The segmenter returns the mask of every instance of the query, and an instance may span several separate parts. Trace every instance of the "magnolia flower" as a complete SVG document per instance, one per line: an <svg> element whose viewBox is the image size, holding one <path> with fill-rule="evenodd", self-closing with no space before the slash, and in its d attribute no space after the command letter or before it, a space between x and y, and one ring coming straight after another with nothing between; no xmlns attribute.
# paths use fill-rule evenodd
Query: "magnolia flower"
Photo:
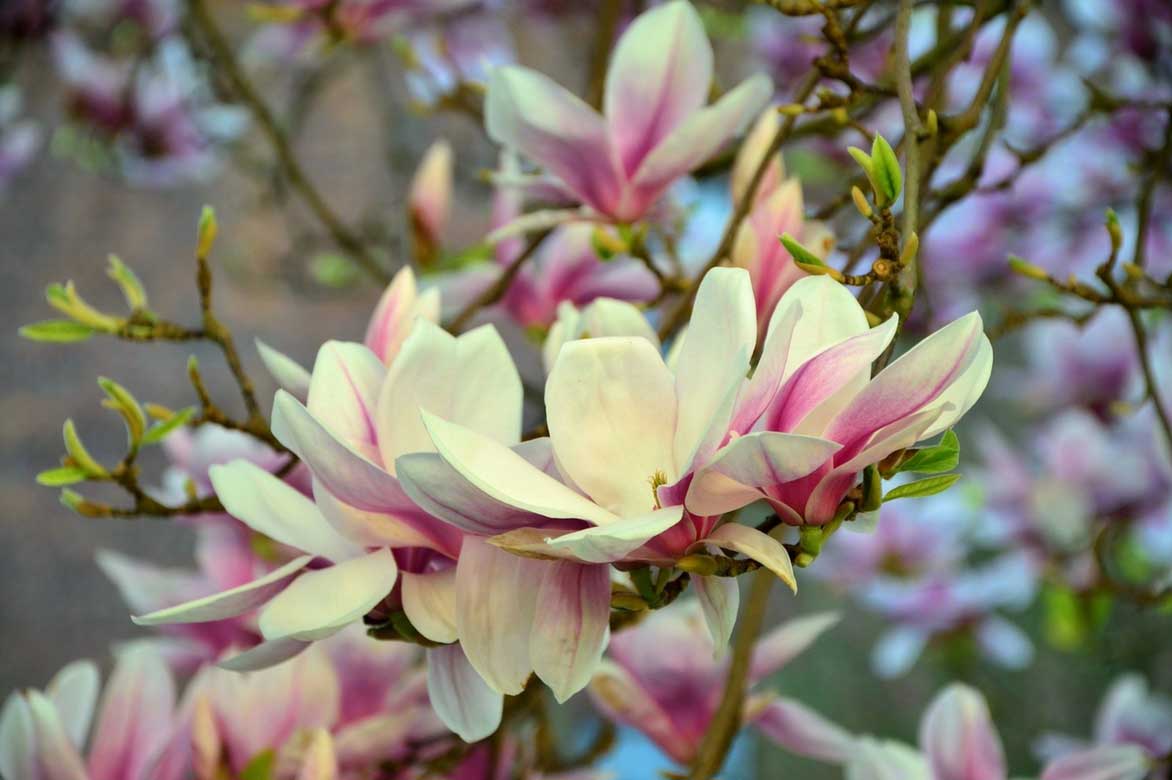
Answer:
<svg viewBox="0 0 1172 780"><path fill-rule="evenodd" d="M676 0L644 12L632 22L616 44L607 74L602 115L542 74L515 65L497 68L490 78L485 107L486 128L491 137L504 146L514 148L538 163L578 200L608 218L625 222L637 220L647 212L673 182L703 162L739 131L763 108L772 91L767 77L758 75L743 82L710 107L704 107L713 74L713 55L699 15L688 2Z"/></svg>
<svg viewBox="0 0 1172 780"><path fill-rule="evenodd" d="M768 162L764 176L753 194L753 205L746 218L740 224L731 254L732 263L748 270L752 279L758 323L759 339L764 339L768 323L779 300L794 282L805 276L777 238L788 233L818 256L825 258L833 247L834 239L824 224L804 221L802 190L798 178L786 179L780 154L775 154ZM731 175L731 195L734 203L739 203L747 196L750 183L780 126L781 116L771 107L762 114L738 151Z"/></svg>
<svg viewBox="0 0 1172 780"><path fill-rule="evenodd" d="M747 370L756 330L748 274L741 269L714 269L699 287L692 321L672 372L652 342L642 338L595 338L568 342L561 348L547 382L545 398L550 437L528 443L546 453L544 461L527 458L503 442L424 407L421 423L437 453L405 454L394 463L403 487L419 507L466 532L457 567L456 632L471 664L494 689L507 693L519 692L532 669L564 700L587 683L605 645L610 608L610 563L618 561L669 562L708 542L755 558L795 588L789 556L778 541L754 529L733 523L716 528L718 517L685 516L681 499L693 466L725 435L731 404ZM737 586L728 578L696 577L694 581L709 605L718 642L726 642L736 611ZM815 469L834 452L834 444L804 439L795 442L791 459L778 472L800 477Z"/></svg>
<svg viewBox="0 0 1172 780"><path fill-rule="evenodd" d="M92 661L78 661L63 668L43 691L32 690L10 694L0 715L0 774L11 780L181 780L185 776L165 768L168 739L175 715L175 685L162 658L147 648L130 646L121 653L94 717L100 684L98 669ZM92 724L89 751L84 750Z"/></svg>
<svg viewBox="0 0 1172 780"><path fill-rule="evenodd" d="M429 708L422 672L414 666L419 657L418 648L398 643L372 641L358 625L332 637L285 664L243 675L208 666L192 681L184 698L190 715L174 739L188 739L194 747L197 777L214 778L224 769L236 775L263 753L272 752L276 777L292 777L307 764L318 767L337 767L342 775L385 762L411 760L417 743L444 738L446 731Z"/></svg>
<svg viewBox="0 0 1172 780"><path fill-rule="evenodd" d="M1008 776L1003 748L984 699L979 692L960 684L953 684L937 695L925 712L920 724L919 751L900 743L865 737L859 739L847 765L846 780L1007 780Z"/></svg>
<svg viewBox="0 0 1172 780"><path fill-rule="evenodd" d="M364 345L379 358L384 365L389 365L394 359L418 319L437 322L440 315L440 293L436 288L418 292L414 274L410 267L404 266L395 275L381 297L368 323L364 338ZM279 386L302 402L306 400L310 385L310 373L294 360L257 339L258 351L267 369Z"/></svg>
<svg viewBox="0 0 1172 780"><path fill-rule="evenodd" d="M617 634L611 641L607 658L594 674L589 688L593 700L605 716L644 733L678 764L689 765L694 759L701 740L713 718L727 678L727 659L714 658L714 646L705 636L698 602L692 601L655 612L636 627ZM854 738L794 700L769 693L751 693L745 701L743 719L779 745L798 754L836 763L846 760ZM782 668L838 621L834 614L819 614L787 621L761 638L754 650L749 682L753 686Z"/></svg>
<svg viewBox="0 0 1172 780"><path fill-rule="evenodd" d="M590 337L612 337L621 336L642 337L658 348L659 338L639 308L627 302L604 297L596 299L580 309L568 301L559 304L557 319L550 328L542 349L543 363L547 374L551 370L563 345L568 342Z"/></svg>
<svg viewBox="0 0 1172 780"><path fill-rule="evenodd" d="M1143 780L1154 768L1154 763L1167 757L1172 748L1172 699L1149 691L1146 681L1140 675L1130 674L1121 677L1112 685L1101 704L1095 720L1093 741L1089 744L1070 737L1051 735L1044 739L1043 750L1051 759L1043 771L1042 780Z"/></svg>
<svg viewBox="0 0 1172 780"><path fill-rule="evenodd" d="M764 498L786 523L819 525L829 522L864 468L949 428L976 402L988 382L993 352L976 311L938 330L871 379L871 365L893 341L898 324L896 315L872 329L861 306L843 286L822 275L797 281L781 299L769 323L761 358L750 380L743 383L722 437L712 443L717 452L697 472L687 491L687 510L696 515L719 515ZM726 330L736 333L722 351L731 354L753 350L755 331ZM792 465L814 448L822 448L823 460L801 477L792 473ZM752 300L737 300L740 316L755 317Z"/></svg>

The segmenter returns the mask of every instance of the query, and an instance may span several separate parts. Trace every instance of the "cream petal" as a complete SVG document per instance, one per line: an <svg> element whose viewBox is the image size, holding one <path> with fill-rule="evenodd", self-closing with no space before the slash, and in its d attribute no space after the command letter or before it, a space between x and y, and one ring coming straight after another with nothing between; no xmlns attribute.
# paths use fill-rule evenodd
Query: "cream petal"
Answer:
<svg viewBox="0 0 1172 780"><path fill-rule="evenodd" d="M588 684L601 659L609 634L609 625L611 593L609 565L585 565L568 561L548 563L537 596L534 624L530 638L529 653L534 671L550 688L560 704Z"/></svg>
<svg viewBox="0 0 1172 780"><path fill-rule="evenodd" d="M456 569L453 567L442 571L419 574L402 572L402 602L407 617L415 628L425 637L433 642L448 643L456 641L458 637L456 622Z"/></svg>
<svg viewBox="0 0 1172 780"><path fill-rule="evenodd" d="M278 387L285 390L304 403L308 396L311 375L309 371L291 358L258 339L254 341L259 355L265 367L276 383Z"/></svg>
<svg viewBox="0 0 1172 780"><path fill-rule="evenodd" d="M567 551L580 561L592 563L606 563L620 560L636 550L650 539L674 526L682 519L684 506L672 506L655 510L640 516L624 517L606 525L584 529L545 539L548 547L555 551Z"/></svg>
<svg viewBox="0 0 1172 780"><path fill-rule="evenodd" d="M460 645L455 644L429 649L427 653L427 678L430 703L442 722L466 742L475 742L490 736L499 727L503 710L503 696L489 687L468 661Z"/></svg>

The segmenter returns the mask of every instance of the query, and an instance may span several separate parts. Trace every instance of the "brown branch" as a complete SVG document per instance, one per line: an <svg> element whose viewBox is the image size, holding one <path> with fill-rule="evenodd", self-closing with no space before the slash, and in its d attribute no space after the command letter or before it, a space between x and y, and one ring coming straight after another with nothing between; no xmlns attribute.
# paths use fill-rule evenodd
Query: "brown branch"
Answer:
<svg viewBox="0 0 1172 780"><path fill-rule="evenodd" d="M239 99L248 107L273 148L280 166L288 180L320 222L324 225L334 242L354 260L373 279L384 284L390 281L389 274L369 251L359 236L354 233L330 207L323 196L312 183L298 160L284 131L258 91L248 78L238 61L231 45L215 21L204 0L189 0L190 16L206 41L219 65Z"/></svg>
<svg viewBox="0 0 1172 780"><path fill-rule="evenodd" d="M504 270L491 286L464 307L445 327L453 333L459 333L479 310L500 301L523 266L535 253L545 239L553 231L545 230L534 235L524 249Z"/></svg>

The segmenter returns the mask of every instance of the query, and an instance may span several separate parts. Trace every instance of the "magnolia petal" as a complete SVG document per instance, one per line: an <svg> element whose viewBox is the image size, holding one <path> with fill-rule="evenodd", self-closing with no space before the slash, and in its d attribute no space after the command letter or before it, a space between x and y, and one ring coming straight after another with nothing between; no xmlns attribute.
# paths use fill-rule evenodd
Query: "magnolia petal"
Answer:
<svg viewBox="0 0 1172 780"><path fill-rule="evenodd" d="M831 459L841 448L836 442L809 436L763 431L736 438L717 453L711 463L699 471L689 487L686 502L689 511L702 516L719 515L742 507L762 497L764 488L785 484L809 475Z"/></svg>
<svg viewBox="0 0 1172 780"><path fill-rule="evenodd" d="M1147 777L1150 770L1150 761L1141 747L1132 744L1104 745L1082 750L1069 754L1047 764L1042 773L1041 780L1142 780Z"/></svg>
<svg viewBox="0 0 1172 780"><path fill-rule="evenodd" d="M369 322L364 337L364 345L386 365L390 365L412 328L416 314L417 287L414 274L410 266L404 266L395 275L381 296Z"/></svg>
<svg viewBox="0 0 1172 780"><path fill-rule="evenodd" d="M619 182L614 166L607 128L602 117L584 102L542 74L526 68L510 65L495 68L490 78L485 101L485 124L488 134L501 145L517 149L563 181L580 199L606 213L618 198Z"/></svg>
<svg viewBox="0 0 1172 780"><path fill-rule="evenodd" d="M653 509L656 500L647 482L660 473L671 483L679 477L672 450L677 418L674 380L656 348L643 338L613 337L570 342L562 348L547 381L545 395L548 426L558 464L570 480L603 507L620 515L642 514Z"/></svg>
<svg viewBox="0 0 1172 780"><path fill-rule="evenodd" d="M503 710L503 696L489 687L469 662L459 643L428 649L427 654L427 685L430 704L442 722L466 742L474 742L488 737L499 727Z"/></svg>
<svg viewBox="0 0 1172 780"><path fill-rule="evenodd" d="M730 394L736 392L746 377L757 336L756 318L752 286L748 272L738 268L714 268L705 275L699 287L690 323L677 359L675 384L678 407L674 446L675 463L680 474L688 468L710 429L719 425L721 435L727 428L728 419L720 414Z"/></svg>
<svg viewBox="0 0 1172 780"><path fill-rule="evenodd" d="M631 675L624 669L611 661L605 660L599 666L590 683L589 689L591 697L600 711L610 720L635 728L649 737L674 760L683 765L688 764L694 755L696 746L677 730L670 717L651 694Z"/></svg>
<svg viewBox="0 0 1172 780"><path fill-rule="evenodd" d="M40 771L31 775L39 780L89 780L82 758L63 728L52 702L39 691L33 690L28 692L26 699L34 735L33 739L36 751L35 763ZM104 776L101 780L110 780Z"/></svg>
<svg viewBox="0 0 1172 780"><path fill-rule="evenodd" d="M256 671L276 666L298 655L307 649L313 643L292 638L283 638L264 642L244 652L220 660L216 665L223 669L236 672Z"/></svg>
<svg viewBox="0 0 1172 780"><path fill-rule="evenodd" d="M122 780L147 777L146 770L167 741L171 733L176 697L175 683L161 655L148 648L138 647L121 652L103 696L88 762L89 780Z"/></svg>
<svg viewBox="0 0 1172 780"><path fill-rule="evenodd" d="M893 315L883 324L831 346L804 362L790 377L768 414L766 425L768 430L821 433L836 416L868 383L872 364L887 348L895 337L898 326L898 315Z"/></svg>
<svg viewBox="0 0 1172 780"><path fill-rule="evenodd" d="M327 341L319 350L315 362L306 407L310 413L344 442L361 452L371 451L375 445L376 437L374 411L379 388L382 384L386 371L381 360L365 345L351 342Z"/></svg>
<svg viewBox="0 0 1172 780"><path fill-rule="evenodd" d="M451 208L453 156L451 145L442 139L434 142L424 153L411 182L408 195L408 206L413 228L432 249L437 248L444 233Z"/></svg>
<svg viewBox="0 0 1172 780"><path fill-rule="evenodd" d="M756 529L733 522L722 525L702 541L706 544L713 544L736 552L756 561L773 573L796 594L797 585L789 555L783 545L772 537Z"/></svg>
<svg viewBox="0 0 1172 780"><path fill-rule="evenodd" d="M721 97L716 103L693 113L644 158L633 180L634 186L642 191L645 198L652 199L672 182L712 156L725 142L737 134L761 111L772 95L772 86L768 77L758 74L744 81Z"/></svg>
<svg viewBox="0 0 1172 780"><path fill-rule="evenodd" d="M456 337L430 322L419 322L405 342L396 361L389 371L378 400L377 423L380 451L384 462L390 466L402 454L435 451L420 415L422 410L478 432L506 445L514 444L520 439L523 392L520 377L506 346L495 328L487 324Z"/></svg>
<svg viewBox="0 0 1172 780"><path fill-rule="evenodd" d="M958 401L974 402L987 381L991 360L979 313L973 312L941 328L891 364L875 377L828 429L827 437L856 448L876 431L918 412L942 408L943 404ZM950 412L947 418L950 424L960 415Z"/></svg>
<svg viewBox="0 0 1172 780"><path fill-rule="evenodd" d="M797 755L835 764L843 764L849 759L855 746L855 738L849 732L833 723L796 700L785 698L778 698L769 702L755 717L752 722L767 738L783 748Z"/></svg>
<svg viewBox="0 0 1172 780"><path fill-rule="evenodd" d="M782 121L780 113L772 107L767 107L760 115L747 134L736 156L730 175L730 189L734 203L740 203L747 195L747 191L757 169L761 164L779 129ZM768 170L756 193L758 199L764 194L772 191L785 175L780 154L776 154L775 159L770 161Z"/></svg>
<svg viewBox="0 0 1172 780"><path fill-rule="evenodd" d="M783 388L789 357L789 342L797 322L803 313L802 304L798 302L786 308L776 329L776 335L772 335L766 340L764 349L749 381L744 385L730 424L731 431L741 434L751 430Z"/></svg>
<svg viewBox="0 0 1172 780"><path fill-rule="evenodd" d="M736 621L739 607L740 593L736 578L693 575L691 579L714 646L714 653L717 658L723 657L727 650Z"/></svg>
<svg viewBox="0 0 1172 780"><path fill-rule="evenodd" d="M835 626L840 621L840 614L831 612L826 612L801 617L789 620L767 634L755 645L751 662L749 679L755 683L775 673L804 651L826 631Z"/></svg>
<svg viewBox="0 0 1172 780"><path fill-rule="evenodd" d="M306 463L316 478L320 480L330 492L345 502L361 509L372 511L392 511L395 507L393 499L401 493L394 477L347 442L288 393L278 390L274 402L271 427L274 436Z"/></svg>
<svg viewBox="0 0 1172 780"><path fill-rule="evenodd" d="M699 15L689 3L676 0L643 13L633 21L615 45L605 83L604 110L613 144L624 171L629 175L634 173L645 156L683 121L704 105L712 77L713 54Z"/></svg>
<svg viewBox="0 0 1172 780"><path fill-rule="evenodd" d="M316 504L326 521L346 539L363 547L388 547L392 548L419 547L433 549L453 558L458 554L461 536L459 531L431 516L413 502L405 491L399 490L396 498L387 497L387 503L395 505L394 509L379 511L366 511L347 504L335 496L319 481L315 479L313 489Z"/></svg>
<svg viewBox="0 0 1172 780"><path fill-rule="evenodd" d="M588 684L601 659L609 633L610 602L611 598L609 566L585 565L567 561L548 563L538 592L533 630L530 638L529 653L535 673L550 687L560 704Z"/></svg>
<svg viewBox="0 0 1172 780"><path fill-rule="evenodd" d="M1000 738L996 732L987 704L980 693L962 684L953 684L940 693L929 706L922 719L920 727L920 743L932 769L935 780L1004 780L1007 776L1006 762Z"/></svg>
<svg viewBox="0 0 1172 780"><path fill-rule="evenodd" d="M402 577L402 602L407 617L415 628L425 637L433 642L448 643L456 641L458 637L456 622L456 571L454 567L441 571L422 574L403 572Z"/></svg>
<svg viewBox="0 0 1172 780"><path fill-rule="evenodd" d="M141 626L148 626L173 623L194 623L218 620L242 614L263 604L285 588L288 583L314 558L306 555L295 559L262 577L238 587L144 615L131 617L134 623Z"/></svg>
<svg viewBox="0 0 1172 780"><path fill-rule="evenodd" d="M529 655L529 645L537 594L545 572L546 563L513 555L470 535L465 539L456 568L456 625L461 644L468 660L489 686L500 693L515 695L522 691L532 669Z"/></svg>
<svg viewBox="0 0 1172 780"><path fill-rule="evenodd" d="M324 638L366 614L390 592L397 578L397 566L391 550L383 549L326 568L304 573L267 604L258 614L258 626L265 639L291 638L308 641Z"/></svg>
<svg viewBox="0 0 1172 780"><path fill-rule="evenodd" d="M894 742L863 738L857 741L854 751L846 767L845 780L934 780L924 759L918 752L905 745Z"/></svg>
<svg viewBox="0 0 1172 780"><path fill-rule="evenodd" d="M74 746L81 750L84 746L92 719L100 687L100 677L96 664L89 660L80 660L69 664L58 672L45 689L45 693L55 707L63 728Z"/></svg>
<svg viewBox="0 0 1172 780"><path fill-rule="evenodd" d="M484 435L434 416L424 411L422 417L435 447L446 462L481 492L498 502L544 517L586 520L600 525L612 522L616 519L614 515L590 501L536 467L504 445Z"/></svg>
<svg viewBox="0 0 1172 780"><path fill-rule="evenodd" d="M8 697L0 714L0 775L6 778L37 778L37 749L35 731L28 703L21 693L13 692Z"/></svg>
<svg viewBox="0 0 1172 780"><path fill-rule="evenodd" d="M337 562L353 557L361 552L361 548L341 536L324 518L312 500L276 476L246 460L238 460L225 465L213 465L208 472L217 496L230 514L256 531L276 541L302 551Z"/></svg>
<svg viewBox="0 0 1172 780"><path fill-rule="evenodd" d="M254 341L259 355L265 367L276 383L278 387L285 390L304 403L308 397L311 375L309 371L291 358L258 339Z"/></svg>
<svg viewBox="0 0 1172 780"><path fill-rule="evenodd" d="M544 560L563 560L578 561L572 550L552 547L549 542L572 531L533 527L522 527L487 538L488 543L516 555Z"/></svg>
<svg viewBox="0 0 1172 780"><path fill-rule="evenodd" d="M328 731L319 728L313 731L309 741L309 745L302 759L301 765L297 775L297 780L337 780L339 770L332 737Z"/></svg>
<svg viewBox="0 0 1172 780"><path fill-rule="evenodd" d="M396 461L396 470L405 491L418 506L429 514L463 531L479 535L493 535L540 521L541 517L494 498L463 477L457 469L436 453L415 453L402 456Z"/></svg>
<svg viewBox="0 0 1172 780"><path fill-rule="evenodd" d="M637 549L650 539L674 526L682 519L684 507L679 505L658 509L640 516L622 518L606 525L588 528L546 539L548 547L556 551L569 551L580 561L591 563L606 563L620 560Z"/></svg>
<svg viewBox="0 0 1172 780"><path fill-rule="evenodd" d="M806 361L832 345L867 332L870 327L862 307L847 288L826 276L811 276L795 282L780 299L770 320L764 350L769 352L771 339L785 337L777 328L784 322L788 322L787 312L790 307L801 306L802 316L793 322L788 341L788 359L785 379Z"/></svg>
<svg viewBox="0 0 1172 780"><path fill-rule="evenodd" d="M871 656L872 667L877 676L887 679L895 678L909 671L926 647L928 638L921 630L907 627L891 629L881 636L874 647Z"/></svg>

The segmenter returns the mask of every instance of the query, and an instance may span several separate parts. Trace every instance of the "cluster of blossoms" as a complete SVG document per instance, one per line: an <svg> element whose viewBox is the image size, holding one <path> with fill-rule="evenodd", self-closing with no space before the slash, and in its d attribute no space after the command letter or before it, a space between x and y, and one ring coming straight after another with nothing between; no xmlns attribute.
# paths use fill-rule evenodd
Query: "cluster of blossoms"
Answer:
<svg viewBox="0 0 1172 780"><path fill-rule="evenodd" d="M249 126L240 99L275 146L277 168L342 250L387 284L361 337L324 340L310 367L263 340L255 348L277 389L268 416L210 299L215 213L204 212L196 248L202 326L189 330L152 311L139 279L116 258L109 269L132 310L126 318L97 311L70 284L50 286L48 301L68 317L25 329L39 340L209 341L222 350L249 414L237 421L214 404L195 361L187 369L201 406L182 412L143 408L121 385L103 379L108 404L128 422L130 452L116 467L97 462L67 423L64 465L39 476L82 516L174 515L195 535L195 566L172 570L104 549L97 561L151 637L121 647L104 695L93 662L68 665L44 689L13 693L0 714L0 771L7 780L504 780L592 780L596 755L550 758L546 690L560 705L584 690L603 720L641 733L699 780L715 775L742 723L792 754L836 766L850 780L1007 780L1009 765L985 697L962 683L944 687L922 717L918 748L851 730L765 682L839 622L839 612L799 615L758 634L772 577L797 592L798 569L886 623L871 653L873 671L886 679L909 672L928 647L960 646L1010 670L1029 666L1036 650L1019 617L1045 587L1089 598L1115 593L1163 604L1172 557L1172 437L1156 384L1170 382L1166 323L1145 321L1171 288L1162 278L1172 242L1155 173L1132 215L1140 249L1115 278L1123 236L1113 211L1100 247L1085 214L1134 195L1124 161L1170 160L1172 101L1156 75L1167 18L1158 7L1147 30L1101 13L1060 51L1046 21L977 5L924 16L905 0L890 31L876 6L848 14L814 3L822 40L764 7L748 48L775 75L719 80L710 35L723 17L671 0L631 16L622 2L604 10L589 103L544 73L518 64L500 6L474 0L295 0L259 4L245 52L293 72L348 46L378 62L380 46L397 46L412 103L471 114L494 145L487 233L461 249L457 168L470 158L441 139L425 151L406 194L408 262L384 277L382 247L333 211L294 159L289 128L267 108L203 0L66 0L1 18L5 33L48 35L75 125L52 144L92 163L105 154L130 181L155 186L206 177ZM1166 776L1172 757L1172 705L1130 675L1107 693L1091 744L1053 735L1038 741L1042 780L1141 780ZM942 492L960 478L958 426L983 396L993 374L993 349L979 306L1000 319L1032 286L1008 278L1008 249L1036 259L1020 275L1101 307L1028 327L1023 368L1003 372L993 391L1028 422L1009 441L987 424L966 492ZM0 182L30 157L38 134L7 90L0 101ZM839 194L868 223L862 238L837 207L806 213L811 157L832 177L869 183ZM779 149L801 118L826 111L834 127L782 159ZM162 444L171 463L157 488L142 488L136 458L148 444ZM92 480L127 489L133 509L93 503L66 486ZM930 78L917 78L923 60L948 60L954 24L961 56ZM740 627L740 575L753 572L755 600ZM577 16L556 4L523 3L535 20ZM831 86L803 89L795 64L810 63ZM870 155L832 138L849 129L868 138ZM1057 276L1093 272L1106 292ZM706 226L709 209L727 216L723 236ZM1134 581L1113 574L1125 546ZM1055 235L1055 212L1080 219ZM857 106L898 94L871 115ZM1126 69L1135 60L1154 64L1139 78ZM870 271L855 266L876 248Z"/></svg>

